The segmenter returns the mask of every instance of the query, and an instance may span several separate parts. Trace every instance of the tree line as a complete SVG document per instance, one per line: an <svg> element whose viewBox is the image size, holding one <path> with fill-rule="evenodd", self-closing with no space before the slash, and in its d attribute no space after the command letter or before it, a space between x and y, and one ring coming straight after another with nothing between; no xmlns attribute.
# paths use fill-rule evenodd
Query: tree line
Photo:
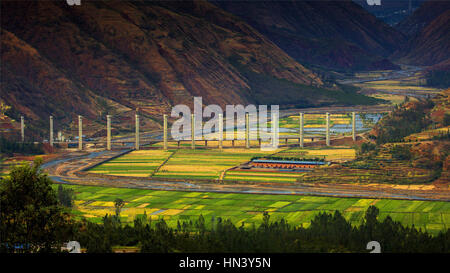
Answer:
<svg viewBox="0 0 450 273"><path fill-rule="evenodd" d="M15 153L25 154L32 155L42 154L44 153L43 146L42 144L35 144L31 142L18 142L12 141L4 137L0 137L0 154L4 154L8 156L12 156L14 152Z"/></svg>
<svg viewBox="0 0 450 273"><path fill-rule="evenodd" d="M415 102L413 107L408 108L403 105L399 106L396 105L395 109L387 116L382 119L375 127L377 135L371 137L375 139L377 144L381 144L393 142L401 142L405 136L407 136L411 134L420 132L432 124L432 122L428 114L435 104L429 99L423 101Z"/></svg>

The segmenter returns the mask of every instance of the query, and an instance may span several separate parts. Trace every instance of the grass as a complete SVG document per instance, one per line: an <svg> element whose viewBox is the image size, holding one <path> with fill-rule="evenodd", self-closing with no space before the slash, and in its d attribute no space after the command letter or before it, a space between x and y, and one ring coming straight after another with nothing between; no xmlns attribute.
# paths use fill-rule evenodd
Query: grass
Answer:
<svg viewBox="0 0 450 273"><path fill-rule="evenodd" d="M99 222L105 214L114 214L113 202L117 197L127 202L121 213L122 221L131 223L136 216L145 213L154 220L163 218L171 227L176 227L177 221L197 219L199 215L204 215L207 226L211 227L211 217L229 218L235 224L249 227L253 224L260 225L262 218L262 212L268 211L273 219L285 218L290 224L307 227L313 217L320 212L332 212L338 209L354 225L360 224L368 206L375 205L380 209L380 220L388 215L406 225L414 225L431 233L436 233L450 226L450 203L437 201L420 201L377 199L343 198L290 195L276 195L198 192L166 191L120 188L66 185L75 191L75 207L73 211L77 218L85 217L90 221Z"/></svg>

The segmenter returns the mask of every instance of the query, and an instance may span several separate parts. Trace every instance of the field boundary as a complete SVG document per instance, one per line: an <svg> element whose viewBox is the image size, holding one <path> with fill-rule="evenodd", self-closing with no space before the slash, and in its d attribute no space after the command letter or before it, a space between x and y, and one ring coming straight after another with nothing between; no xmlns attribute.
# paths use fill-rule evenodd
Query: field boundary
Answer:
<svg viewBox="0 0 450 273"><path fill-rule="evenodd" d="M161 167L165 165L171 157L172 158L177 152L177 150L176 150L170 154L158 167L153 170L153 172L148 176L151 177L159 171Z"/></svg>
<svg viewBox="0 0 450 273"><path fill-rule="evenodd" d="M80 172L86 172L100 165L105 163L122 156L127 154L133 151L135 151L135 149L130 149L128 150L127 150L111 157L96 163L92 165L88 165L88 166L78 171Z"/></svg>

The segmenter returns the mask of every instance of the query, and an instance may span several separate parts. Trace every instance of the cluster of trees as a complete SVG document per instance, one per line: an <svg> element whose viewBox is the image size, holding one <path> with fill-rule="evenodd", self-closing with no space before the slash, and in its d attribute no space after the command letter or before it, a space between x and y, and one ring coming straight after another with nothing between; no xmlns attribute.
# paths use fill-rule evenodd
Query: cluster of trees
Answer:
<svg viewBox="0 0 450 273"><path fill-rule="evenodd" d="M3 137L0 137L0 154L4 154L10 156L14 153L29 154L34 155L39 154L43 154L44 152L42 144L35 144L31 142L15 142Z"/></svg>
<svg viewBox="0 0 450 273"><path fill-rule="evenodd" d="M356 227L346 220L339 211L333 213L320 213L311 221L311 225L307 228L291 226L286 220L270 221L270 216L266 211L263 215L263 220L259 227L255 225L249 228L237 227L228 219L216 218L211 229L205 228L205 219L201 216L195 222L189 221L179 222L177 228L170 228L164 220L151 221L146 215L136 218L133 225L123 225L116 216L105 216L101 225L84 221L82 231L75 236L88 252L97 253L112 252L112 246L116 245L127 246L139 246L141 252L154 253L183 252L221 252L244 253L267 252L367 252L366 248L367 242L375 240L381 244L383 252L398 252L402 253L433 252L446 253L450 252L450 230L434 237L413 227L405 227L388 216L382 222L377 219L379 211L376 207L372 206L367 209L362 225Z"/></svg>
<svg viewBox="0 0 450 273"><path fill-rule="evenodd" d="M75 194L73 190L73 189L63 187L62 185L59 185L57 191L57 198L60 204L65 207L70 208L72 208L74 204L74 200Z"/></svg>
<svg viewBox="0 0 450 273"><path fill-rule="evenodd" d="M412 154L410 145L395 145L390 149L390 153L391 153L393 158L399 160L405 160L407 161L412 159L413 158L413 154Z"/></svg>
<svg viewBox="0 0 450 273"><path fill-rule="evenodd" d="M449 126L450 124L450 113L445 113L443 121L443 125L445 126Z"/></svg>
<svg viewBox="0 0 450 273"><path fill-rule="evenodd" d="M430 71L427 75L427 85L440 88L446 88L450 87L450 71L436 70L432 71Z"/></svg>
<svg viewBox="0 0 450 273"><path fill-rule="evenodd" d="M12 168L10 176L0 183L0 252L59 252L64 242L76 240L90 253L105 253L112 252L112 246L137 246L143 252L165 253L170 252L292 252L367 252L366 246L369 241L375 240L381 244L383 252L450 252L450 229L434 237L413 227L406 227L387 216L382 222L377 217L380 211L374 206L369 207L360 226L353 226L339 212L318 214L307 228L290 225L286 220L270 221L270 215L265 211L261 225L251 227L235 226L229 219L211 218L211 228L207 228L204 217L200 216L197 221L187 221L179 222L176 228L170 228L164 220L153 221L145 214L135 219L132 225L121 223L120 213L124 203L120 198L115 201L116 215L106 215L101 223L94 223L84 220L75 222L68 211L58 201L58 195L70 197L70 193L61 188L57 192L51 187L52 181L40 169L41 161L36 161L33 165L27 164Z"/></svg>
<svg viewBox="0 0 450 273"><path fill-rule="evenodd" d="M398 106L390 114L380 121L378 125L375 128L377 132L376 140L377 144L382 144L390 142L401 142L405 136L407 136L411 134L420 132L432 123L431 119L427 115L434 105L432 101L428 99L428 100L416 102L414 106L409 108Z"/></svg>
<svg viewBox="0 0 450 273"><path fill-rule="evenodd" d="M359 148L358 153L361 155L363 155L376 150L376 144L375 144L368 142L363 142Z"/></svg>
<svg viewBox="0 0 450 273"><path fill-rule="evenodd" d="M72 233L74 225L70 213L59 204L56 193L52 187L53 183L49 177L40 170L42 159L38 159L32 164L25 164L12 167L10 171L9 177L5 178L0 181L0 252L51 252L58 251L63 242L66 242Z"/></svg>

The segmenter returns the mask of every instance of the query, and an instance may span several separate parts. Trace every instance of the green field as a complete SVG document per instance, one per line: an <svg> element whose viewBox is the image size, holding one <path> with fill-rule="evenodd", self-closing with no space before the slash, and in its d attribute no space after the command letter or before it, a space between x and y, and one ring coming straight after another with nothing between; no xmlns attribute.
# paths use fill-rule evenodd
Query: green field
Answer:
<svg viewBox="0 0 450 273"><path fill-rule="evenodd" d="M219 150L220 149L197 150L185 149L164 151L160 150L146 150L134 151L118 158L106 162L89 170L92 173L114 175L140 177L149 177L191 179L219 179L222 173L226 170L230 168L249 161L252 157L272 154L278 151L262 151L259 149L244 149L234 148Z"/></svg>
<svg viewBox="0 0 450 273"><path fill-rule="evenodd" d="M173 153L169 151L157 150L140 150L138 151L134 151L120 157L113 159L93 168L88 171L92 173L113 175L120 176L148 177Z"/></svg>
<svg viewBox="0 0 450 273"><path fill-rule="evenodd" d="M331 212L338 210L356 226L360 223L368 206L375 205L380 209L380 216L381 220L389 214L393 219L410 226L413 224L418 228L424 229L431 233L435 233L450 226L450 202L376 199L342 198L290 195L239 194L227 193L164 191L137 189L66 185L74 190L76 195L74 214L94 222L99 222L105 214L114 214L114 199L120 198L127 202L120 215L123 222L132 222L136 215L146 214L154 220L163 218L171 227L176 227L178 221L198 219L199 215L204 215L207 226L211 227L211 220L213 216L229 219L236 225L252 226L254 222L257 226L261 221L263 212L268 211L272 220L284 218L294 225L307 227L314 216L320 212Z"/></svg>

